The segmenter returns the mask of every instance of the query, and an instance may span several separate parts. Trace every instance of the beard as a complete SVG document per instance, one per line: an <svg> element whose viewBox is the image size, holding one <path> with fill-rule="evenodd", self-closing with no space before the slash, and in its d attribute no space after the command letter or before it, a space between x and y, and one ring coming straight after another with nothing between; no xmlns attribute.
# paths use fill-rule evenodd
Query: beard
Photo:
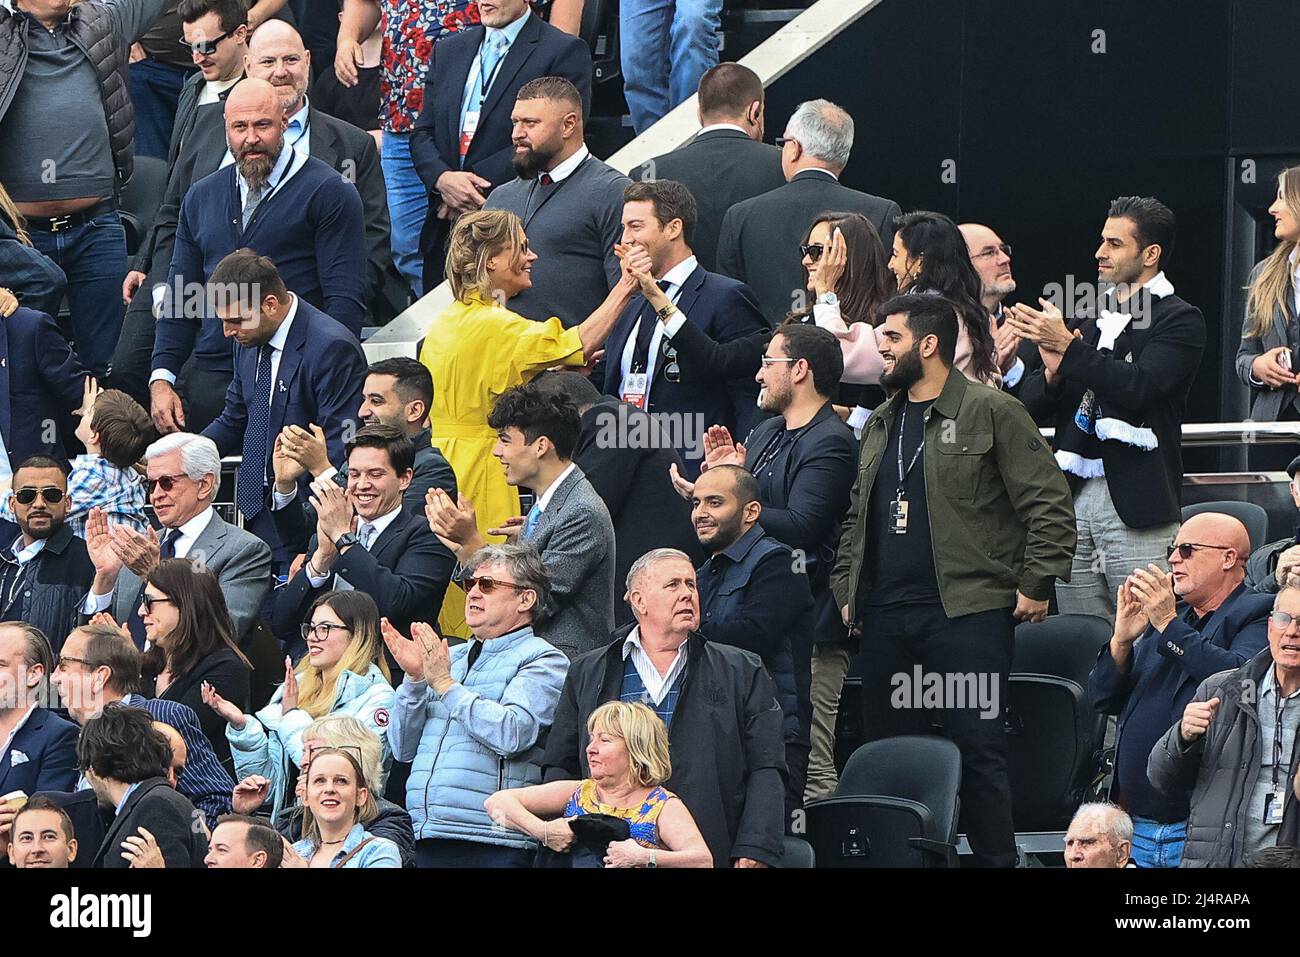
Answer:
<svg viewBox="0 0 1300 957"><path fill-rule="evenodd" d="M880 385L891 392L904 391L921 379L924 371L919 353L919 344L911 350L897 357L892 371L881 375L880 380Z"/></svg>
<svg viewBox="0 0 1300 957"><path fill-rule="evenodd" d="M790 404L790 391L777 391L767 384L761 388L757 401L757 406L763 411L775 414L782 414Z"/></svg>
<svg viewBox="0 0 1300 957"><path fill-rule="evenodd" d="M305 84L300 87L297 83L291 83L287 85L274 85L275 94L280 97L280 106L287 116L292 117L293 113L302 107L301 101L306 92Z"/></svg>
<svg viewBox="0 0 1300 957"><path fill-rule="evenodd" d="M559 150L547 150L536 147L531 147L522 153L515 153L512 157L512 168L521 179L534 180L540 173L544 171L557 154Z"/></svg>
<svg viewBox="0 0 1300 957"><path fill-rule="evenodd" d="M50 538L62 525L62 521L56 521L50 515L48 523L45 527L32 526L29 521L23 524L22 530L34 540L41 540Z"/></svg>
<svg viewBox="0 0 1300 957"><path fill-rule="evenodd" d="M272 146L268 146L264 155L257 158L248 158L246 150L241 149L235 156L237 169L241 177L252 187L260 190L266 183L273 168L278 160L283 147L283 139Z"/></svg>
<svg viewBox="0 0 1300 957"><path fill-rule="evenodd" d="M995 297L1000 300L1016 291L1016 283L1013 279L1009 279L1002 282L994 282L988 286L985 292L990 298Z"/></svg>

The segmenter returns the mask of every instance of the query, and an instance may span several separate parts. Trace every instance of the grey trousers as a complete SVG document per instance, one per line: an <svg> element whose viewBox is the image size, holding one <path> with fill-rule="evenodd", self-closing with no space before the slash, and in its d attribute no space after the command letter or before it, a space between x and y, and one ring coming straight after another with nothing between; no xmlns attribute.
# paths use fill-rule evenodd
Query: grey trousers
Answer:
<svg viewBox="0 0 1300 957"><path fill-rule="evenodd" d="M811 746L804 797L804 802L830 796L837 785L837 774L834 763L835 730L839 703L846 674L850 666L851 655L847 647L832 645L816 645L812 659L811 676L811 701L812 707Z"/></svg>

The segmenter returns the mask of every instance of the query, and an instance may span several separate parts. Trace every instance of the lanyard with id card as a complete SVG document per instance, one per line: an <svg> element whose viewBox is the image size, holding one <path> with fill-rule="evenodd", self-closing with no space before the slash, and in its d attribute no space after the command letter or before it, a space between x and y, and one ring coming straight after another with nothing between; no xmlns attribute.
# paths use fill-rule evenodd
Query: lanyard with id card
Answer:
<svg viewBox="0 0 1300 957"><path fill-rule="evenodd" d="M909 504L905 497L904 485L908 476L921 455L924 445L924 429L919 443L908 465L904 469L903 458L903 446L907 408L905 401L900 415L897 448L898 484L895 497L889 508L889 531L893 534L901 535L907 533Z"/></svg>
<svg viewBox="0 0 1300 957"><path fill-rule="evenodd" d="M1283 723L1284 712L1289 698L1283 696L1280 687L1275 687L1274 691L1277 697L1277 704L1275 708L1275 723L1272 753L1273 760L1271 789L1265 796L1263 811L1263 824L1269 826L1282 824L1286 795L1284 787L1285 782L1279 782L1279 770L1284 759L1283 738L1285 727Z"/></svg>

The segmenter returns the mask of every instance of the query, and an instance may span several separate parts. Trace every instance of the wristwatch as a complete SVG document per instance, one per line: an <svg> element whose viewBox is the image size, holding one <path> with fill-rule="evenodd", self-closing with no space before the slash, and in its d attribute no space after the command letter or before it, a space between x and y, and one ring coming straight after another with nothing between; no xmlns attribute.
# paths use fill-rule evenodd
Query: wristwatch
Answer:
<svg viewBox="0 0 1300 957"><path fill-rule="evenodd" d="M657 316L660 321L667 322L677 310L677 306L670 301L667 305L657 311Z"/></svg>
<svg viewBox="0 0 1300 957"><path fill-rule="evenodd" d="M338 537L334 542L334 546L340 553L346 548L359 542L358 536L354 533L349 531Z"/></svg>
<svg viewBox="0 0 1300 957"><path fill-rule="evenodd" d="M655 848L649 849L648 858L646 865L647 869L653 869L657 868L657 852Z"/></svg>
<svg viewBox="0 0 1300 957"><path fill-rule="evenodd" d="M817 297L816 303L834 306L838 306L839 302L838 297L835 292L831 291L822 294Z"/></svg>

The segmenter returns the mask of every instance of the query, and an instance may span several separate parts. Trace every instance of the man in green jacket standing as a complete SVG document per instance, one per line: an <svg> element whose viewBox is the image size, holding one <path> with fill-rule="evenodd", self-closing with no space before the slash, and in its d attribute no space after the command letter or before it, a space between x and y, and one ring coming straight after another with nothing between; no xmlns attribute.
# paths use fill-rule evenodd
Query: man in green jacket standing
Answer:
<svg viewBox="0 0 1300 957"><path fill-rule="evenodd" d="M952 368L958 332L956 307L938 294L898 296L881 307L880 351L885 361L881 384L894 394L873 413L863 432L858 474L831 579L846 624L861 630L863 661L864 720L870 739L929 731L934 717L962 752L962 823L978 865L1013 866L1016 859L1002 709L1012 660L1014 623L1044 619L1056 577L1068 578L1077 535L1069 487L1027 412L1014 397L970 381Z"/></svg>

